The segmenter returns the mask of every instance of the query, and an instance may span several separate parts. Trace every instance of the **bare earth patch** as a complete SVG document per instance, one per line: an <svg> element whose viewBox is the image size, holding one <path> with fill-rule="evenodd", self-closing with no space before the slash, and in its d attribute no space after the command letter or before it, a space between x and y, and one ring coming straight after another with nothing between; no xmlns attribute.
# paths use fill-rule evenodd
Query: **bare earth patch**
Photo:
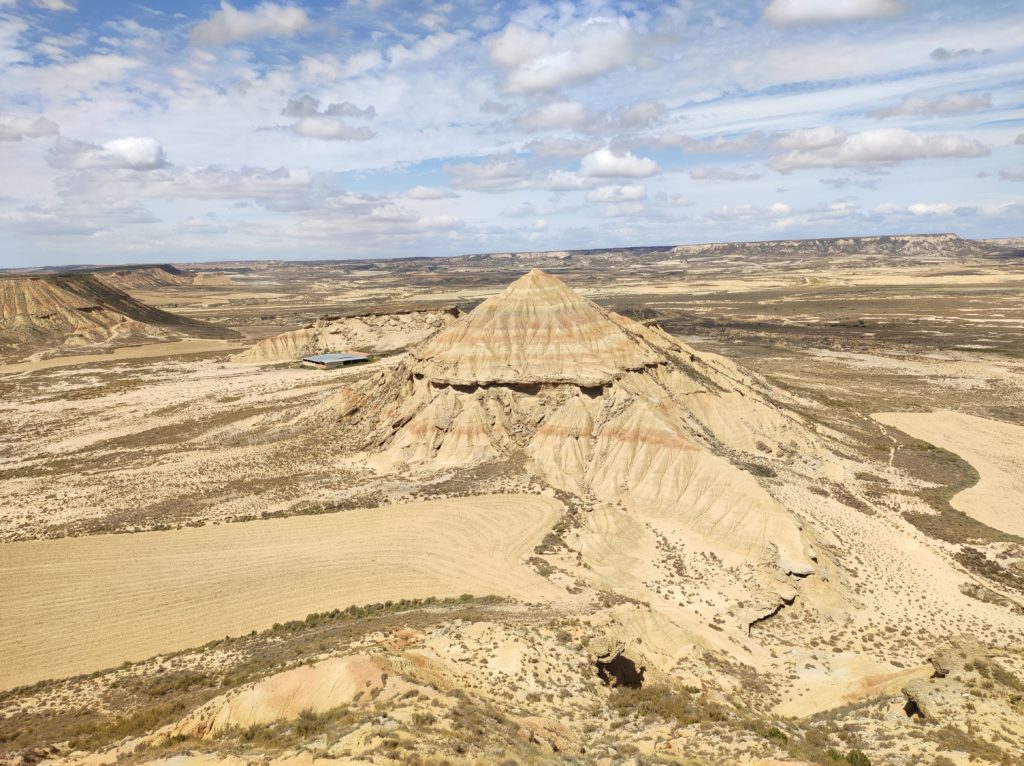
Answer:
<svg viewBox="0 0 1024 766"><path fill-rule="evenodd" d="M957 454L969 462L982 476L977 484L957 494L950 502L954 507L984 524L1011 534L1024 536L1024 427L952 411L938 411L927 413L880 413L872 416L881 423L898 428L912 436Z"/></svg>
<svg viewBox="0 0 1024 766"><path fill-rule="evenodd" d="M559 503L544 496L478 496L339 513L159 532L12 543L0 546L0 576L5 584L0 597L0 687L7 688L48 678L82 673L256 629L318 611L383 600L482 593L532 600L552 599L559 591L519 562L549 530L558 513Z"/></svg>

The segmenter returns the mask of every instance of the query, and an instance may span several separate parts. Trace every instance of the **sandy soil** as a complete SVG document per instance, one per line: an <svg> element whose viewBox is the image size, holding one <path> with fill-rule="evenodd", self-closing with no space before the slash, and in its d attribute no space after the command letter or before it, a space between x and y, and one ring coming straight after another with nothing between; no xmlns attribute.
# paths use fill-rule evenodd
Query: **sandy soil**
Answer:
<svg viewBox="0 0 1024 766"><path fill-rule="evenodd" d="M938 411L927 413L881 413L873 415L876 420L959 455L974 466L981 478L976 485L957 494L950 502L955 508L991 527L1024 537L1024 427L951 411Z"/></svg>
<svg viewBox="0 0 1024 766"><path fill-rule="evenodd" d="M102 361L109 361L205 353L215 351L229 352L244 347L245 342L217 340L190 339L188 340L121 347L101 355L90 354L59 357L5 365L0 365L0 375L21 373Z"/></svg>
<svg viewBox="0 0 1024 766"><path fill-rule="evenodd" d="M256 629L318 611L392 599L458 595L464 593L505 595L527 600L551 599L559 591L519 562L556 520L559 503L543 496L479 496L340 513L161 532L14 543L0 546L0 578L5 583L0 598L0 687L7 688L47 678L82 673Z"/></svg>

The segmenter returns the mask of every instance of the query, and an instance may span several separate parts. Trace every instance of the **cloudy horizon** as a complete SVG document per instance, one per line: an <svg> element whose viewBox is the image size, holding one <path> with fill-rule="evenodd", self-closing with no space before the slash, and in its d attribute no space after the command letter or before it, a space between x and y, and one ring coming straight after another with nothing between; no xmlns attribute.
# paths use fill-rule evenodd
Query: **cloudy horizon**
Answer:
<svg viewBox="0 0 1024 766"><path fill-rule="evenodd" d="M661 3L615 2L409 4L391 0L316 2L184 2L172 13L130 3L59 0L0 0L0 235L4 240L0 268L86 263L387 257L949 231L973 238L1024 236L1024 12L1018 2L928 2L921 0L779 0Z"/></svg>

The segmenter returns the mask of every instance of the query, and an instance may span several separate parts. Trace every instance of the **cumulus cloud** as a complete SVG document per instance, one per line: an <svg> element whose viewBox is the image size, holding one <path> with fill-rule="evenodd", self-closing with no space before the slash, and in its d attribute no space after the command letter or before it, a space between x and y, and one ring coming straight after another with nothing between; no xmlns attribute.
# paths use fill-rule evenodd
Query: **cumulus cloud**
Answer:
<svg viewBox="0 0 1024 766"><path fill-rule="evenodd" d="M440 32L421 39L412 45L408 46L397 44L388 49L388 59L392 66L400 66L410 63L416 63L429 60L452 48L462 39L460 35L448 32Z"/></svg>
<svg viewBox="0 0 1024 766"><path fill-rule="evenodd" d="M118 169L138 171L147 171L159 169L167 164L163 148L155 138L127 137L106 142L101 145L60 137L48 156L48 161L53 167L75 169Z"/></svg>
<svg viewBox="0 0 1024 766"><path fill-rule="evenodd" d="M191 29L190 38L195 45L219 45L261 37L291 37L309 26L309 19L304 9L291 5L282 5L272 2L263 2L249 11L238 9L225 0L221 0L220 10L212 14L209 18L199 22Z"/></svg>
<svg viewBox="0 0 1024 766"><path fill-rule="evenodd" d="M930 55L933 60L940 61L946 61L950 59L967 56L986 55L992 53L992 49L988 48L980 50L972 48L956 49L949 49L940 47L933 50Z"/></svg>
<svg viewBox="0 0 1024 766"><path fill-rule="evenodd" d="M953 205L945 203L916 203L908 206L908 211L916 216L951 215L955 209Z"/></svg>
<svg viewBox="0 0 1024 766"><path fill-rule="evenodd" d="M1024 182L1024 169L1005 169L999 171L999 178L1006 181L1017 182Z"/></svg>
<svg viewBox="0 0 1024 766"><path fill-rule="evenodd" d="M898 15L902 10L902 3L897 0L772 0L764 11L764 19L770 23L781 26L796 24L835 22L865 19Z"/></svg>
<svg viewBox="0 0 1024 766"><path fill-rule="evenodd" d="M800 129L787 132L776 138L775 145L779 148L787 150L811 150L837 146L841 144L847 139L848 135L844 130L834 127L827 126L811 129Z"/></svg>
<svg viewBox="0 0 1024 766"><path fill-rule="evenodd" d="M724 168L708 167L701 167L691 170L689 174L692 180L698 180L721 181L733 182L752 181L761 178L761 174L751 173L744 173L737 171Z"/></svg>
<svg viewBox="0 0 1024 766"><path fill-rule="evenodd" d="M459 195L448 189L437 187L430 187L419 185L409 189L405 192L405 196L411 199L426 201L437 200L451 198L457 198Z"/></svg>
<svg viewBox="0 0 1024 766"><path fill-rule="evenodd" d="M342 121L340 117L350 117L372 119L377 115L373 106L361 108L349 102L331 103L321 112L319 100L307 94L289 100L282 111L281 115L299 118L295 123L284 128L270 128L286 130L303 137L337 141L365 141L374 138L376 134L364 126L351 126Z"/></svg>
<svg viewBox="0 0 1024 766"><path fill-rule="evenodd" d="M354 78L383 68L387 63L384 56L379 50L371 49L353 54L342 62L334 54L326 53L316 56L303 56L300 61L300 69L303 80L308 81L318 80L327 81L334 81Z"/></svg>
<svg viewBox="0 0 1024 766"><path fill-rule="evenodd" d="M285 116L304 118L305 117L350 117L371 119L376 117L376 110L372 105L365 108L361 108L349 102L334 103L328 104L324 110L320 111L320 105L317 99L307 94L296 98L289 99L281 114Z"/></svg>
<svg viewBox="0 0 1024 766"><path fill-rule="evenodd" d="M0 142L20 141L26 138L33 138L55 135L59 132L58 125L42 116L36 117L29 117L7 114L0 114Z"/></svg>
<svg viewBox="0 0 1024 766"><path fill-rule="evenodd" d="M898 105L868 112L867 116L880 120L896 116L923 116L928 117L955 114L969 113L992 106L991 95L987 93L977 94L966 92L947 94L933 99L915 95L906 95Z"/></svg>
<svg viewBox="0 0 1024 766"><path fill-rule="evenodd" d="M592 117L585 106L581 103L576 101L560 101L543 105L530 110L520 115L516 123L521 130L531 131L580 128L592 121Z"/></svg>
<svg viewBox="0 0 1024 766"><path fill-rule="evenodd" d="M841 141L837 141L840 132L826 142L815 144L812 136L804 148L796 148L773 157L768 164L777 171L787 173L795 169L822 167L846 167L890 165L905 161L929 158L957 158L987 156L991 150L976 140L960 135L943 135L923 136L903 129L889 128L862 132L844 136ZM795 140L789 146L798 144Z"/></svg>
<svg viewBox="0 0 1024 766"><path fill-rule="evenodd" d="M366 126L351 126L339 120L321 117L308 117L299 120L288 128L293 133L302 137L335 141L365 141L373 139L376 134Z"/></svg>
<svg viewBox="0 0 1024 766"><path fill-rule="evenodd" d="M618 154L607 148L602 148L588 154L581 161L581 174L586 177L601 178L614 178L618 177L641 178L652 176L659 171L657 164L651 159L638 157L629 152Z"/></svg>
<svg viewBox="0 0 1024 766"><path fill-rule="evenodd" d="M646 197L646 189L642 184L616 186L612 185L601 186L585 194L587 201L601 203L618 203L643 201Z"/></svg>
<svg viewBox="0 0 1024 766"><path fill-rule="evenodd" d="M501 31L487 39L486 44L491 59L507 72L506 88L512 93L525 93L555 90L565 86L581 83L631 63L635 57L635 34L628 19L621 17L593 17L554 31L541 28L530 28L519 23L511 23Z"/></svg>

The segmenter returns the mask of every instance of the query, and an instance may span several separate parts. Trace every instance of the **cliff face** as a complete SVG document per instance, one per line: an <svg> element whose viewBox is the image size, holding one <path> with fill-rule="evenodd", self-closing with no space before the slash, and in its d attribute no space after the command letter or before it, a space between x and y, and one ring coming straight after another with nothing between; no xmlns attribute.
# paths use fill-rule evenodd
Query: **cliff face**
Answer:
<svg viewBox="0 0 1024 766"><path fill-rule="evenodd" d="M212 338L238 337L233 330L184 317L146 305L90 274L82 273L0 279L0 354L7 357L27 357L31 355L51 355L67 351L97 349L149 340L167 340L185 337Z"/></svg>
<svg viewBox="0 0 1024 766"><path fill-rule="evenodd" d="M181 270L169 265L157 265L157 266L98 271L93 273L97 279L116 289L123 290L147 290L171 287L189 286L195 284L195 275Z"/></svg>

